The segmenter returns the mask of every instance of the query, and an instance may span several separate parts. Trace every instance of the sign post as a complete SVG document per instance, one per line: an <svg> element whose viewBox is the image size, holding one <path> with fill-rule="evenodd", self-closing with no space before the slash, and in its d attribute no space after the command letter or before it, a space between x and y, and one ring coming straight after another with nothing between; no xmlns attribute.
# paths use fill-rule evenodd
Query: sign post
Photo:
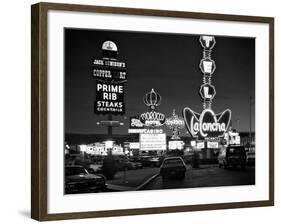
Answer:
<svg viewBox="0 0 281 224"><path fill-rule="evenodd" d="M102 45L102 58L95 58L93 61L93 71L92 75L96 80L96 100L94 106L94 113L99 114L107 115L108 122L103 121L97 122L97 125L103 124L101 125L107 126L109 139L113 138L112 137L112 132L113 126L117 126L122 125L122 122L117 121L113 122L112 115L121 115L125 114L124 91L124 84L127 80L126 62L117 60L118 49L115 43L111 41L105 41Z"/></svg>

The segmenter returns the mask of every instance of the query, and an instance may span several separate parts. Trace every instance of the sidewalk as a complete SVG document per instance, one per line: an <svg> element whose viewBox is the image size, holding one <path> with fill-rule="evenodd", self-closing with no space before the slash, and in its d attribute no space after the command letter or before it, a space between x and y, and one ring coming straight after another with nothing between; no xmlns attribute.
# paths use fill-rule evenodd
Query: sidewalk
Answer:
<svg viewBox="0 0 281 224"><path fill-rule="evenodd" d="M124 191L135 190L140 186L143 184L152 177L159 174L159 168L152 168L146 167L142 169L133 170L129 170L125 172L123 171L116 173L113 180L109 180L106 182L107 186L108 189L114 191Z"/></svg>

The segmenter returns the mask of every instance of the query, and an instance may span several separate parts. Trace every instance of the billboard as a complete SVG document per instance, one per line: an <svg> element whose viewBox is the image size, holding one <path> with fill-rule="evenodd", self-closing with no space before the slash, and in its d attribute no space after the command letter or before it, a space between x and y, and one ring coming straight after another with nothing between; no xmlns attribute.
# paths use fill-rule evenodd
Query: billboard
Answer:
<svg viewBox="0 0 281 224"><path fill-rule="evenodd" d="M94 59L93 64L93 77L97 79L111 81L111 80L120 81L126 81L127 79L126 67L126 63L121 61L114 60L98 59Z"/></svg>
<svg viewBox="0 0 281 224"><path fill-rule="evenodd" d="M197 149L201 149L205 148L205 143L203 142L197 142L196 147Z"/></svg>
<svg viewBox="0 0 281 224"><path fill-rule="evenodd" d="M166 150L166 134L140 134L140 150L146 151L157 150Z"/></svg>
<svg viewBox="0 0 281 224"><path fill-rule="evenodd" d="M168 148L172 150L175 149L183 149L184 147L184 142L180 140L176 141L169 141L168 146Z"/></svg>
<svg viewBox="0 0 281 224"><path fill-rule="evenodd" d="M119 84L105 83L101 81L96 81L96 99L94 107L95 107L94 110L96 114L112 114L121 115L125 113L124 94L124 84Z"/></svg>
<svg viewBox="0 0 281 224"><path fill-rule="evenodd" d="M207 148L217 148L215 149L219 148L219 146L218 142L207 142Z"/></svg>
<svg viewBox="0 0 281 224"><path fill-rule="evenodd" d="M138 142L130 142L129 148L132 149L139 149L140 147L140 143Z"/></svg>

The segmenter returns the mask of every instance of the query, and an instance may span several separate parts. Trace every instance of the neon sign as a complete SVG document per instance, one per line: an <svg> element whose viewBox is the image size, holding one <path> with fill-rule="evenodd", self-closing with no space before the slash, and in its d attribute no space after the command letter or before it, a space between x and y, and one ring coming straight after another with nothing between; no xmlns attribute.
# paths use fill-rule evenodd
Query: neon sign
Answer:
<svg viewBox="0 0 281 224"><path fill-rule="evenodd" d="M147 112L142 114L141 113L140 120L144 125L149 126L160 126L164 124L165 122L165 115L159 112L153 111L149 111L151 112Z"/></svg>
<svg viewBox="0 0 281 224"><path fill-rule="evenodd" d="M166 119L166 123L165 123L168 128L172 129L172 135L171 139L175 140L176 139L180 139L179 133L179 129L185 128L184 127L184 122L183 118L178 116L175 112L175 109L173 109L173 111L172 116Z"/></svg>
<svg viewBox="0 0 281 224"><path fill-rule="evenodd" d="M157 112L155 110L156 107L160 105L161 101L161 97L160 94L156 93L152 87L152 90L148 93L146 93L143 99L145 105L149 107L151 111L143 113L140 116L140 121L146 126L154 127L161 126L165 123L165 116L163 113Z"/></svg>
<svg viewBox="0 0 281 224"><path fill-rule="evenodd" d="M216 68L215 62L212 60L208 58L204 58L206 59L202 59L199 66L202 72L208 75L212 75L214 72Z"/></svg>
<svg viewBox="0 0 281 224"><path fill-rule="evenodd" d="M220 137L224 135L224 134L227 130L229 126L231 118L231 111L228 109L221 113L216 115L211 109L206 109L200 114L197 113L191 110L191 109L187 107L183 109L183 114L184 118L186 127L191 136L196 137L196 136L200 136L205 138Z"/></svg>
<svg viewBox="0 0 281 224"><path fill-rule="evenodd" d="M214 46L216 42L214 37L212 36L200 36L200 37L199 41L202 47L207 50L211 50Z"/></svg>
<svg viewBox="0 0 281 224"><path fill-rule="evenodd" d="M130 117L130 128L140 128L144 127L144 125L140 120L139 118L135 117Z"/></svg>
<svg viewBox="0 0 281 224"><path fill-rule="evenodd" d="M216 42L214 36L201 36L199 40L203 49L203 58L200 62L199 67L203 75L203 83L199 89L199 93L203 101L203 110L201 114L194 111L187 107L183 109L183 114L186 128L191 136L196 137L201 137L207 139L213 138L222 137L228 129L230 123L231 117L231 111L228 109L221 113L215 114L211 108L213 99L216 94L215 87L211 83L213 74L216 68L215 61L211 59L211 53L214 46Z"/></svg>
<svg viewBox="0 0 281 224"><path fill-rule="evenodd" d="M105 41L102 45L102 58L95 58L92 63L93 67L92 75L96 80L96 99L94 105L94 110L95 114L108 114L121 115L125 114L124 89L124 84L127 80L126 67L126 63L122 61L117 60L118 49L115 43L111 41Z"/></svg>
<svg viewBox="0 0 281 224"><path fill-rule="evenodd" d="M117 114L124 114L125 112L124 97L124 84L111 84L105 83L98 81L96 81L96 98L95 105L94 109L96 114L104 114L108 113Z"/></svg>
<svg viewBox="0 0 281 224"><path fill-rule="evenodd" d="M201 85L199 92L201 96L202 99L205 100L211 100L215 97L216 93L215 87L213 85L206 83L208 84L205 84Z"/></svg>

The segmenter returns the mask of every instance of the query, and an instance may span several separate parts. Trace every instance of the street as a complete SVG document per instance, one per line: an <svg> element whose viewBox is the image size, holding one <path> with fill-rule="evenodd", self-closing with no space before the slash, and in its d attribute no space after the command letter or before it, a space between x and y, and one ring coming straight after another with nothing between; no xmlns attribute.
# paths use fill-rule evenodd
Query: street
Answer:
<svg viewBox="0 0 281 224"><path fill-rule="evenodd" d="M250 166L246 167L245 170L236 169L232 168L226 169L219 168L218 165L209 165L198 169L192 169L191 174L187 172L184 180L170 179L163 181L161 176L159 176L149 183L143 190L162 189L186 188L199 187L204 187L225 186L246 185L250 185L255 184L255 166Z"/></svg>
<svg viewBox="0 0 281 224"><path fill-rule="evenodd" d="M144 190L166 189L187 188L209 187L222 186L255 185L255 166L248 166L244 169L234 168L223 169L218 167L218 164L209 164L207 165L201 165L200 168L191 168L191 166L187 166L187 170L183 179L174 178L170 178L163 180L162 176L160 176L160 167L146 167L139 169L120 171L115 174L113 179L107 180L106 179L105 186L98 189L91 190L89 187L85 188L80 184L80 188L75 188L71 193L107 192L129 191Z"/></svg>
<svg viewBox="0 0 281 224"><path fill-rule="evenodd" d="M134 190L143 184L151 178L159 173L159 168L150 167L146 167L142 169L133 170L121 171L115 174L114 179L110 180L107 180L107 185L108 191L113 190L118 190L116 189L123 191L130 190Z"/></svg>

